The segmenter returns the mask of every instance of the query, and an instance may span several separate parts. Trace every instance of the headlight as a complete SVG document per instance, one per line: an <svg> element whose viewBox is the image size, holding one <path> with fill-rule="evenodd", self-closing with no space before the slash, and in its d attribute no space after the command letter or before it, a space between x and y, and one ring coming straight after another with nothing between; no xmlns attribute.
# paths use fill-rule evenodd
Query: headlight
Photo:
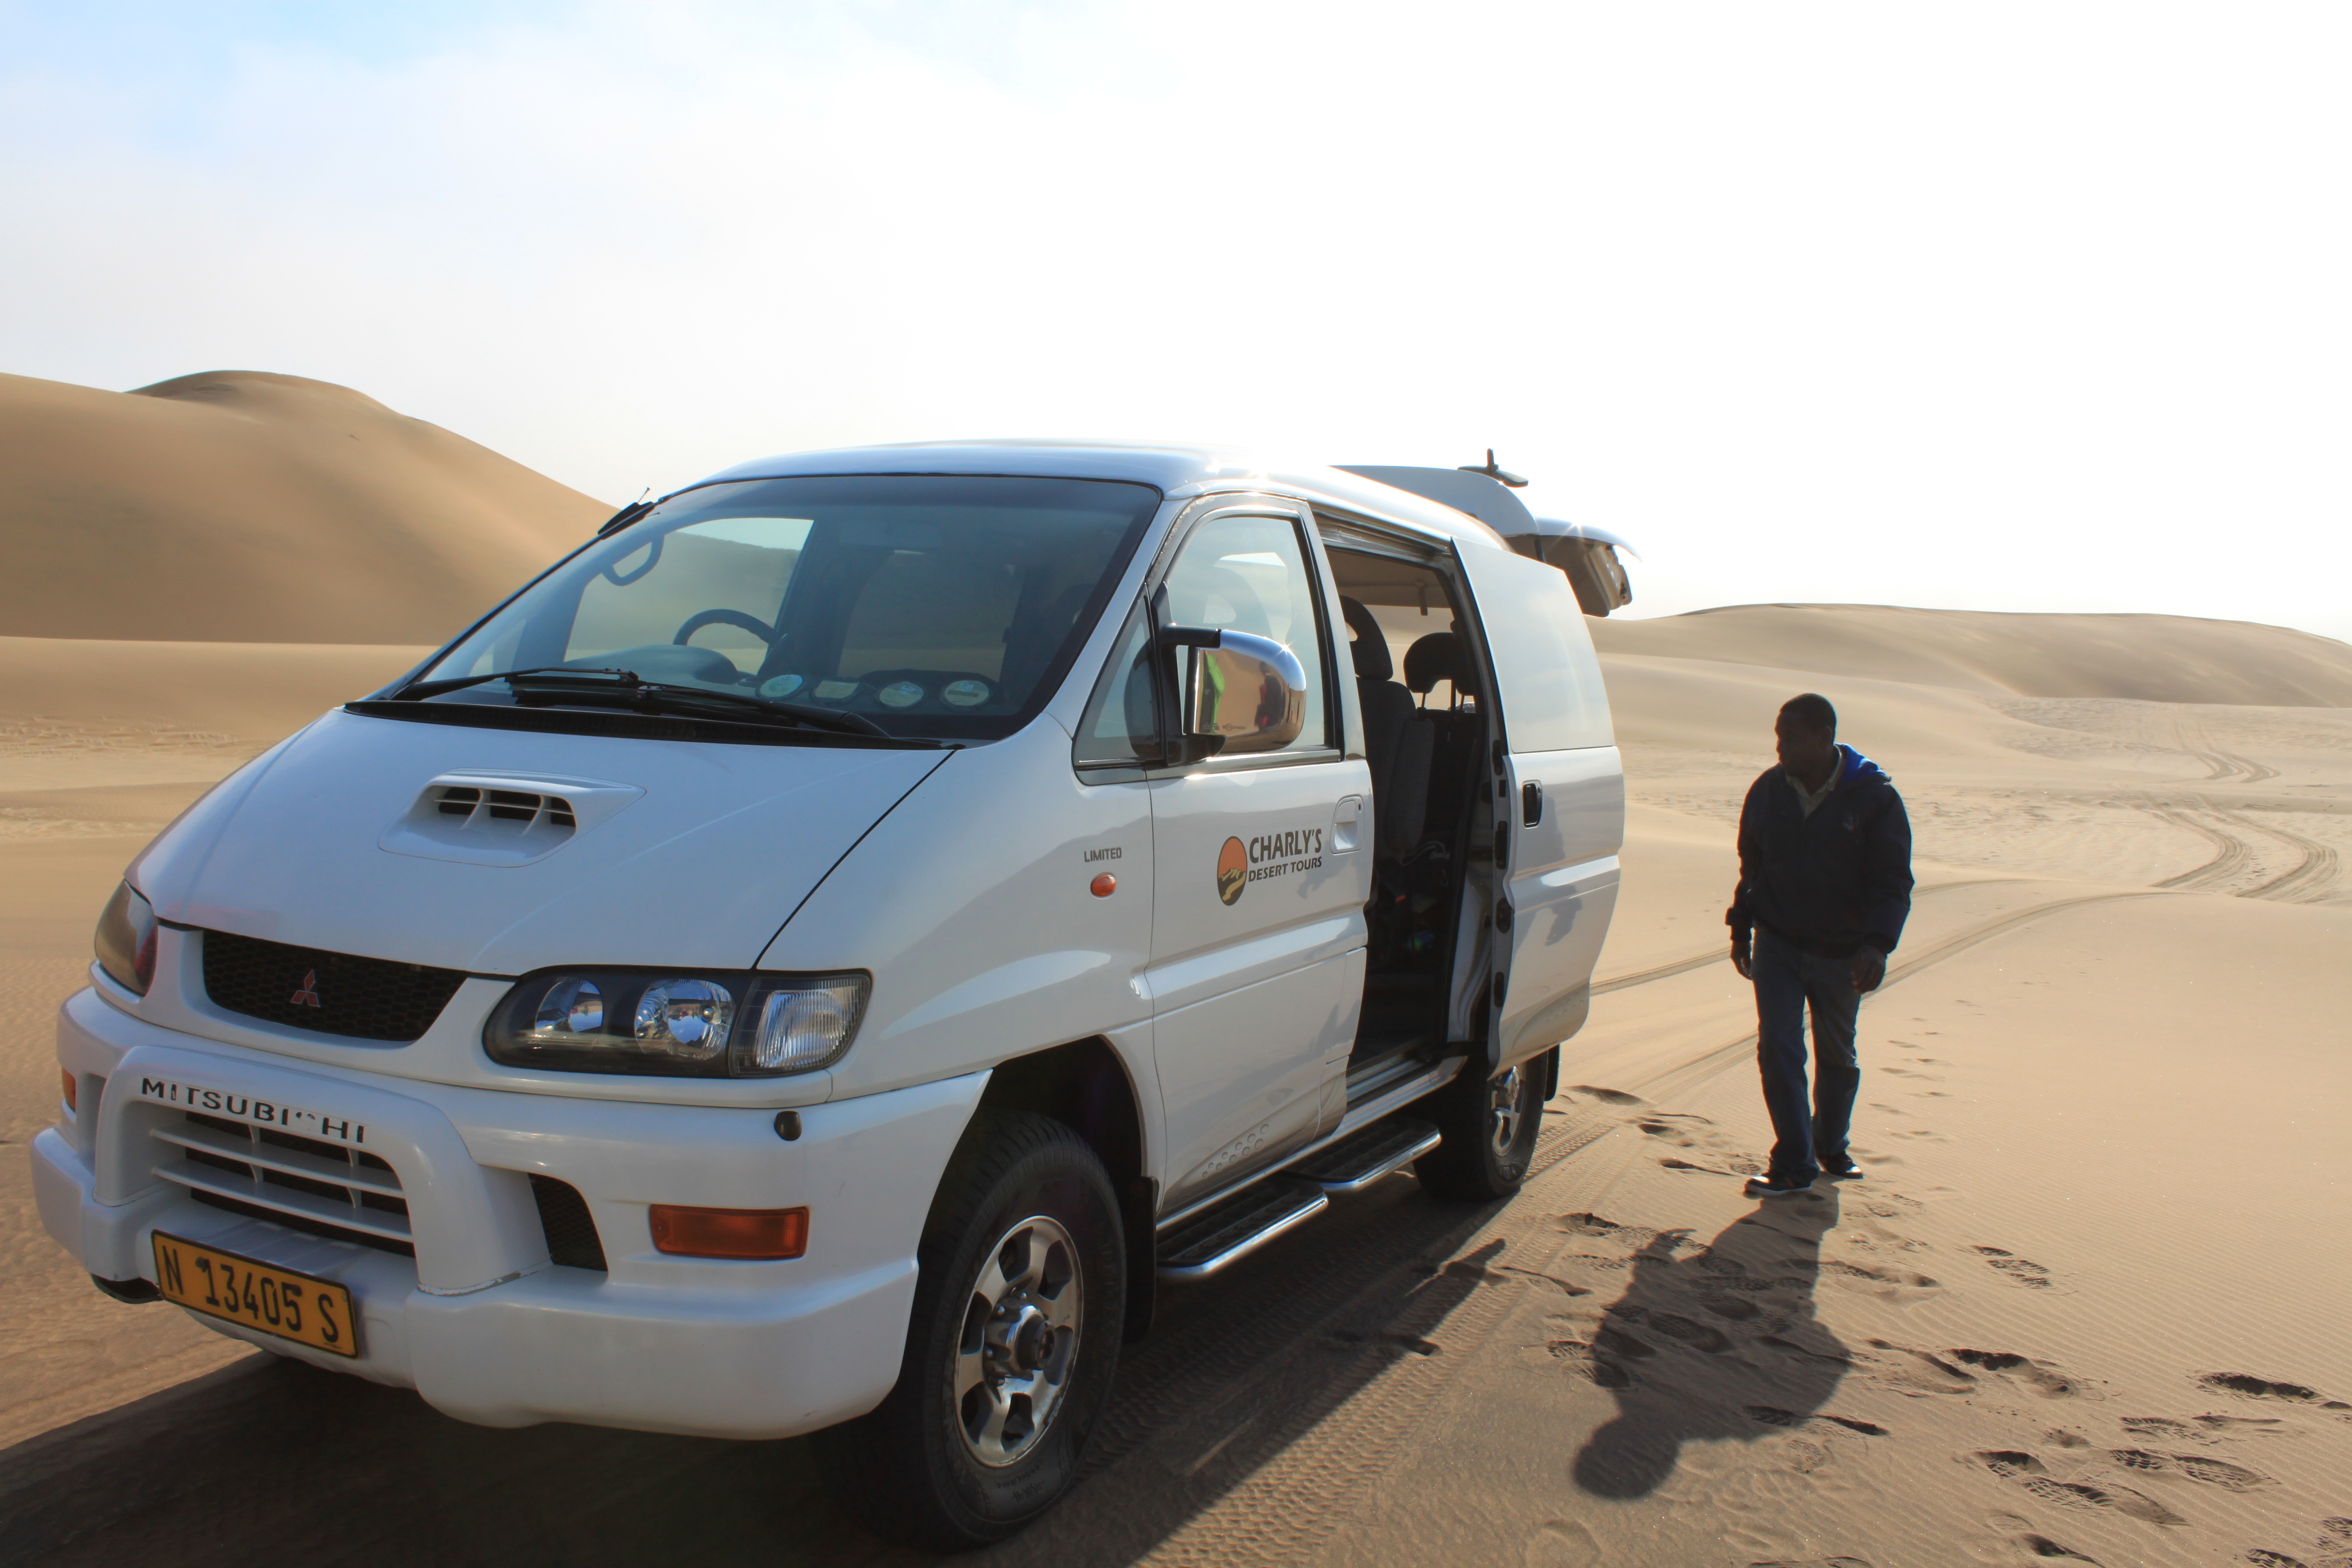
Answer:
<svg viewBox="0 0 2352 1568"><path fill-rule="evenodd" d="M93 939L98 964L111 979L138 994L145 994L153 980L159 925L151 904L126 882L121 883L103 910Z"/></svg>
<svg viewBox="0 0 2352 1568"><path fill-rule="evenodd" d="M522 978L494 1011L485 1030L485 1047L492 1059L506 1065L566 1071L705 1077L779 1077L814 1070L839 1059L853 1041L871 981L865 973L789 975L748 972L682 973L652 970L584 969L544 972Z"/></svg>

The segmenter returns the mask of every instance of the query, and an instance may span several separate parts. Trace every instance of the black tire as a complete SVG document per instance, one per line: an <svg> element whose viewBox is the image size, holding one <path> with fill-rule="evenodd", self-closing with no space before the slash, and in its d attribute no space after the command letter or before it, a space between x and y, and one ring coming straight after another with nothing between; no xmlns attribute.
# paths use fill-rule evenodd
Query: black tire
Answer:
<svg viewBox="0 0 2352 1568"><path fill-rule="evenodd" d="M818 1445L837 1502L875 1533L934 1551L964 1551L1008 1537L1045 1511L1072 1483L1115 1376L1126 1309L1126 1253L1115 1188L1091 1148L1065 1124L1030 1112L982 1110L952 1159L918 1250L920 1271L900 1375L890 1395L871 1414L819 1435ZM1014 1258L1039 1282L1034 1290L1009 1280ZM1066 1346L1055 1316L1077 1312ZM1009 1387L1037 1387L1040 1395L1000 1394Z"/></svg>
<svg viewBox="0 0 2352 1568"><path fill-rule="evenodd" d="M1432 1196L1483 1204L1510 1197L1518 1191L1526 1176L1538 1136L1545 1086L1549 1080L1546 1052L1489 1079L1469 1068L1426 1102L1444 1137L1441 1146L1415 1163L1415 1174Z"/></svg>

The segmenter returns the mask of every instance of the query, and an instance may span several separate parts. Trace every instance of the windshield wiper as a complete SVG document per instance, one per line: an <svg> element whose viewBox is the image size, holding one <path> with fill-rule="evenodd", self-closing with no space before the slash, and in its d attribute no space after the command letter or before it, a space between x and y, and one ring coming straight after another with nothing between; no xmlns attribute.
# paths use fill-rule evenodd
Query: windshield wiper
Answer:
<svg viewBox="0 0 2352 1568"><path fill-rule="evenodd" d="M635 679L634 672L612 668L589 668L573 666L558 666L498 672L491 674L412 682L392 694L391 700L419 700L445 693L496 680L549 674L598 674Z"/></svg>
<svg viewBox="0 0 2352 1568"><path fill-rule="evenodd" d="M631 669L555 666L412 683L394 693L393 700L417 700L495 680L506 679L520 702L530 693L579 698L619 699L621 705L646 710L704 708L734 719L756 715L783 719L809 727L902 741L861 714L738 693L645 680Z"/></svg>
<svg viewBox="0 0 2352 1568"><path fill-rule="evenodd" d="M893 740L901 740L863 715L732 692L644 680L633 671L562 668L513 672L508 680L519 701L528 704L531 697L604 700L644 711L699 710L732 720L757 717L788 721L809 727Z"/></svg>

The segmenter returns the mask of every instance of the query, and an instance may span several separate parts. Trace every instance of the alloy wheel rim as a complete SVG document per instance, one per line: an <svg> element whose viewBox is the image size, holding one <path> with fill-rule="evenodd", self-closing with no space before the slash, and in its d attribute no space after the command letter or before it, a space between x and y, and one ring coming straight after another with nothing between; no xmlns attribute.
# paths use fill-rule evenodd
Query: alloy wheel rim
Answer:
<svg viewBox="0 0 2352 1568"><path fill-rule="evenodd" d="M1076 1244L1066 1227L1050 1216L1032 1215L1010 1226L987 1253L972 1286L953 1363L953 1394L958 1426L970 1454L983 1465L997 1468L1016 1463L1037 1446L1060 1408L1073 1370L1083 1319L1083 1283Z"/></svg>
<svg viewBox="0 0 2352 1568"><path fill-rule="evenodd" d="M1498 1155L1508 1155L1515 1146L1522 1119L1520 1104L1523 1068L1516 1067L1490 1080L1489 1126L1493 1150Z"/></svg>

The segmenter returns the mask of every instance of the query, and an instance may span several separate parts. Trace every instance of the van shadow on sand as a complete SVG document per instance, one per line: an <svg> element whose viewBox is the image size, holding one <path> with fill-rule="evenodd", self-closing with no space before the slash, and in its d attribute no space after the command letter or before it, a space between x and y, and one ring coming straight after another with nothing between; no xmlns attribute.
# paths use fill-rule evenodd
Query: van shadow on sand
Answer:
<svg viewBox="0 0 2352 1568"><path fill-rule="evenodd" d="M1625 1293L1606 1308L1591 1341L1560 1341L1552 1347L1563 1359L1583 1362L1593 1383L1614 1393L1619 1414L1593 1433L1575 1460L1573 1477L1585 1492L1615 1500L1646 1497L1674 1475L1684 1445L1700 1440L1751 1440L1806 1426L1831 1396L1855 1359L1813 1313L1822 1238L1837 1225L1840 1205L1834 1189L1799 1198L1769 1201L1702 1245L1682 1231L1638 1232L1586 1215L1571 1218L1571 1228L1628 1241L1643 1236ZM1867 1436L1882 1430L1864 1422L1820 1416Z"/></svg>
<svg viewBox="0 0 2352 1568"><path fill-rule="evenodd" d="M553 1425L506 1431L461 1425L407 1392L260 1355L0 1450L0 1564L101 1568L135 1561L246 1566L257 1554L362 1568L557 1563L585 1568L689 1561L704 1568L822 1564L824 1568L918 1568L937 1559L866 1536L835 1512L822 1491L809 1441L733 1442ZM1151 1337L1129 1349L1086 1467L1089 1478L1034 1527L986 1555L999 1566L1133 1562L1258 1476L1295 1443L1376 1384L1390 1366L1442 1353L1454 1313L1491 1281L1486 1266L1502 1242L1456 1256L1499 1209L1433 1202L1400 1177L1381 1184L1211 1280L1164 1291ZM1318 1493L1286 1501L1286 1521L1349 1499ZM1400 1429L1407 1413L1390 1408L1377 1426Z"/></svg>

